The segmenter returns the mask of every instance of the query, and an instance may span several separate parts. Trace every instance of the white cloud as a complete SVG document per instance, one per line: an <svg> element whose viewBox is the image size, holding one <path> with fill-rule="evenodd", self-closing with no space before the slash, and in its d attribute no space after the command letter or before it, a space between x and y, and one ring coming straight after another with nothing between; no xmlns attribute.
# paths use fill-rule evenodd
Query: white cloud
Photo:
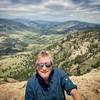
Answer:
<svg viewBox="0 0 100 100"><path fill-rule="evenodd" d="M72 0L30 0L29 4L28 2L27 4L28 0L0 0L0 16L7 16L7 15L15 17L21 17L23 16L28 18L30 17L34 19L38 19L41 18L39 19L58 20L84 20L88 21L86 20L93 22L100 22L100 0L87 0L90 2L86 3L86 0L82 0L82 2L79 0L81 2L77 3L75 2L77 1ZM12 1L14 2L11 2Z"/></svg>

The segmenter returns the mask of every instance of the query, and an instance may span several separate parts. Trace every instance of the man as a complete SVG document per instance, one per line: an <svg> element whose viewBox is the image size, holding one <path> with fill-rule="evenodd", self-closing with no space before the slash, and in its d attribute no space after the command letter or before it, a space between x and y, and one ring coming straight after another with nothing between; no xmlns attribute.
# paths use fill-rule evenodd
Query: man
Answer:
<svg viewBox="0 0 100 100"><path fill-rule="evenodd" d="M79 94L77 90L77 86L74 84L73 83L69 78L67 74L63 71L59 69L55 68L54 70L53 65L53 59L51 55L48 51L43 51L39 53L37 58L35 66L36 66L36 74L30 79L28 81L26 88L25 96L25 100L65 100L64 90L68 93L66 94L72 95L73 99L76 100L81 100L80 94Z"/></svg>

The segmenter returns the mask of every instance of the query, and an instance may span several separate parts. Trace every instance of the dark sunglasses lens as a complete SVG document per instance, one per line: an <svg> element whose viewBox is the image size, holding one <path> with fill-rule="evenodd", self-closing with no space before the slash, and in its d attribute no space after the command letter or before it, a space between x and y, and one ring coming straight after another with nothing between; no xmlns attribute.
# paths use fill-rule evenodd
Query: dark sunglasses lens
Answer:
<svg viewBox="0 0 100 100"><path fill-rule="evenodd" d="M43 67L45 65L41 64L36 64L36 67Z"/></svg>
<svg viewBox="0 0 100 100"><path fill-rule="evenodd" d="M36 67L43 67L44 65L48 68L51 67L52 64L48 63L44 63L46 64L36 64Z"/></svg>
<svg viewBox="0 0 100 100"><path fill-rule="evenodd" d="M51 68L51 64L45 64L45 66L49 68L50 66Z"/></svg>

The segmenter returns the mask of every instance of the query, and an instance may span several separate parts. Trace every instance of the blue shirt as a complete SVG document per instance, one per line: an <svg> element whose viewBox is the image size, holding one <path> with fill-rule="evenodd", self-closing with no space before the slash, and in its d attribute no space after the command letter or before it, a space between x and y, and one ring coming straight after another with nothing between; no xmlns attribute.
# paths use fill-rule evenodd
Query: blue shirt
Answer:
<svg viewBox="0 0 100 100"><path fill-rule="evenodd" d="M67 74L63 71L59 69L53 69L50 75L49 80L49 82L50 83L46 84L40 75L36 74L30 79L28 80L26 88L25 96L25 100L65 100L64 89L70 96L70 93L73 88L77 88L78 87L74 84L73 83L69 78Z"/></svg>

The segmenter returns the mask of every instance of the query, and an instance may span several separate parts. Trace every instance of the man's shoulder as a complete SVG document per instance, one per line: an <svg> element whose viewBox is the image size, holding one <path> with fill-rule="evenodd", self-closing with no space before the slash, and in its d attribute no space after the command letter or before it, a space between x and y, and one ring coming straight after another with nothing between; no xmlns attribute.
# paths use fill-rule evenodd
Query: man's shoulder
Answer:
<svg viewBox="0 0 100 100"><path fill-rule="evenodd" d="M57 68L54 68L54 74L58 76L64 74L62 73L66 73L61 69Z"/></svg>
<svg viewBox="0 0 100 100"><path fill-rule="evenodd" d="M55 68L54 71L55 75L60 76L61 76L61 77L66 75L67 76L68 76L67 72L66 72L63 70L59 68Z"/></svg>
<svg viewBox="0 0 100 100"><path fill-rule="evenodd" d="M54 72L59 74L64 72L62 69L58 68L54 68Z"/></svg>

